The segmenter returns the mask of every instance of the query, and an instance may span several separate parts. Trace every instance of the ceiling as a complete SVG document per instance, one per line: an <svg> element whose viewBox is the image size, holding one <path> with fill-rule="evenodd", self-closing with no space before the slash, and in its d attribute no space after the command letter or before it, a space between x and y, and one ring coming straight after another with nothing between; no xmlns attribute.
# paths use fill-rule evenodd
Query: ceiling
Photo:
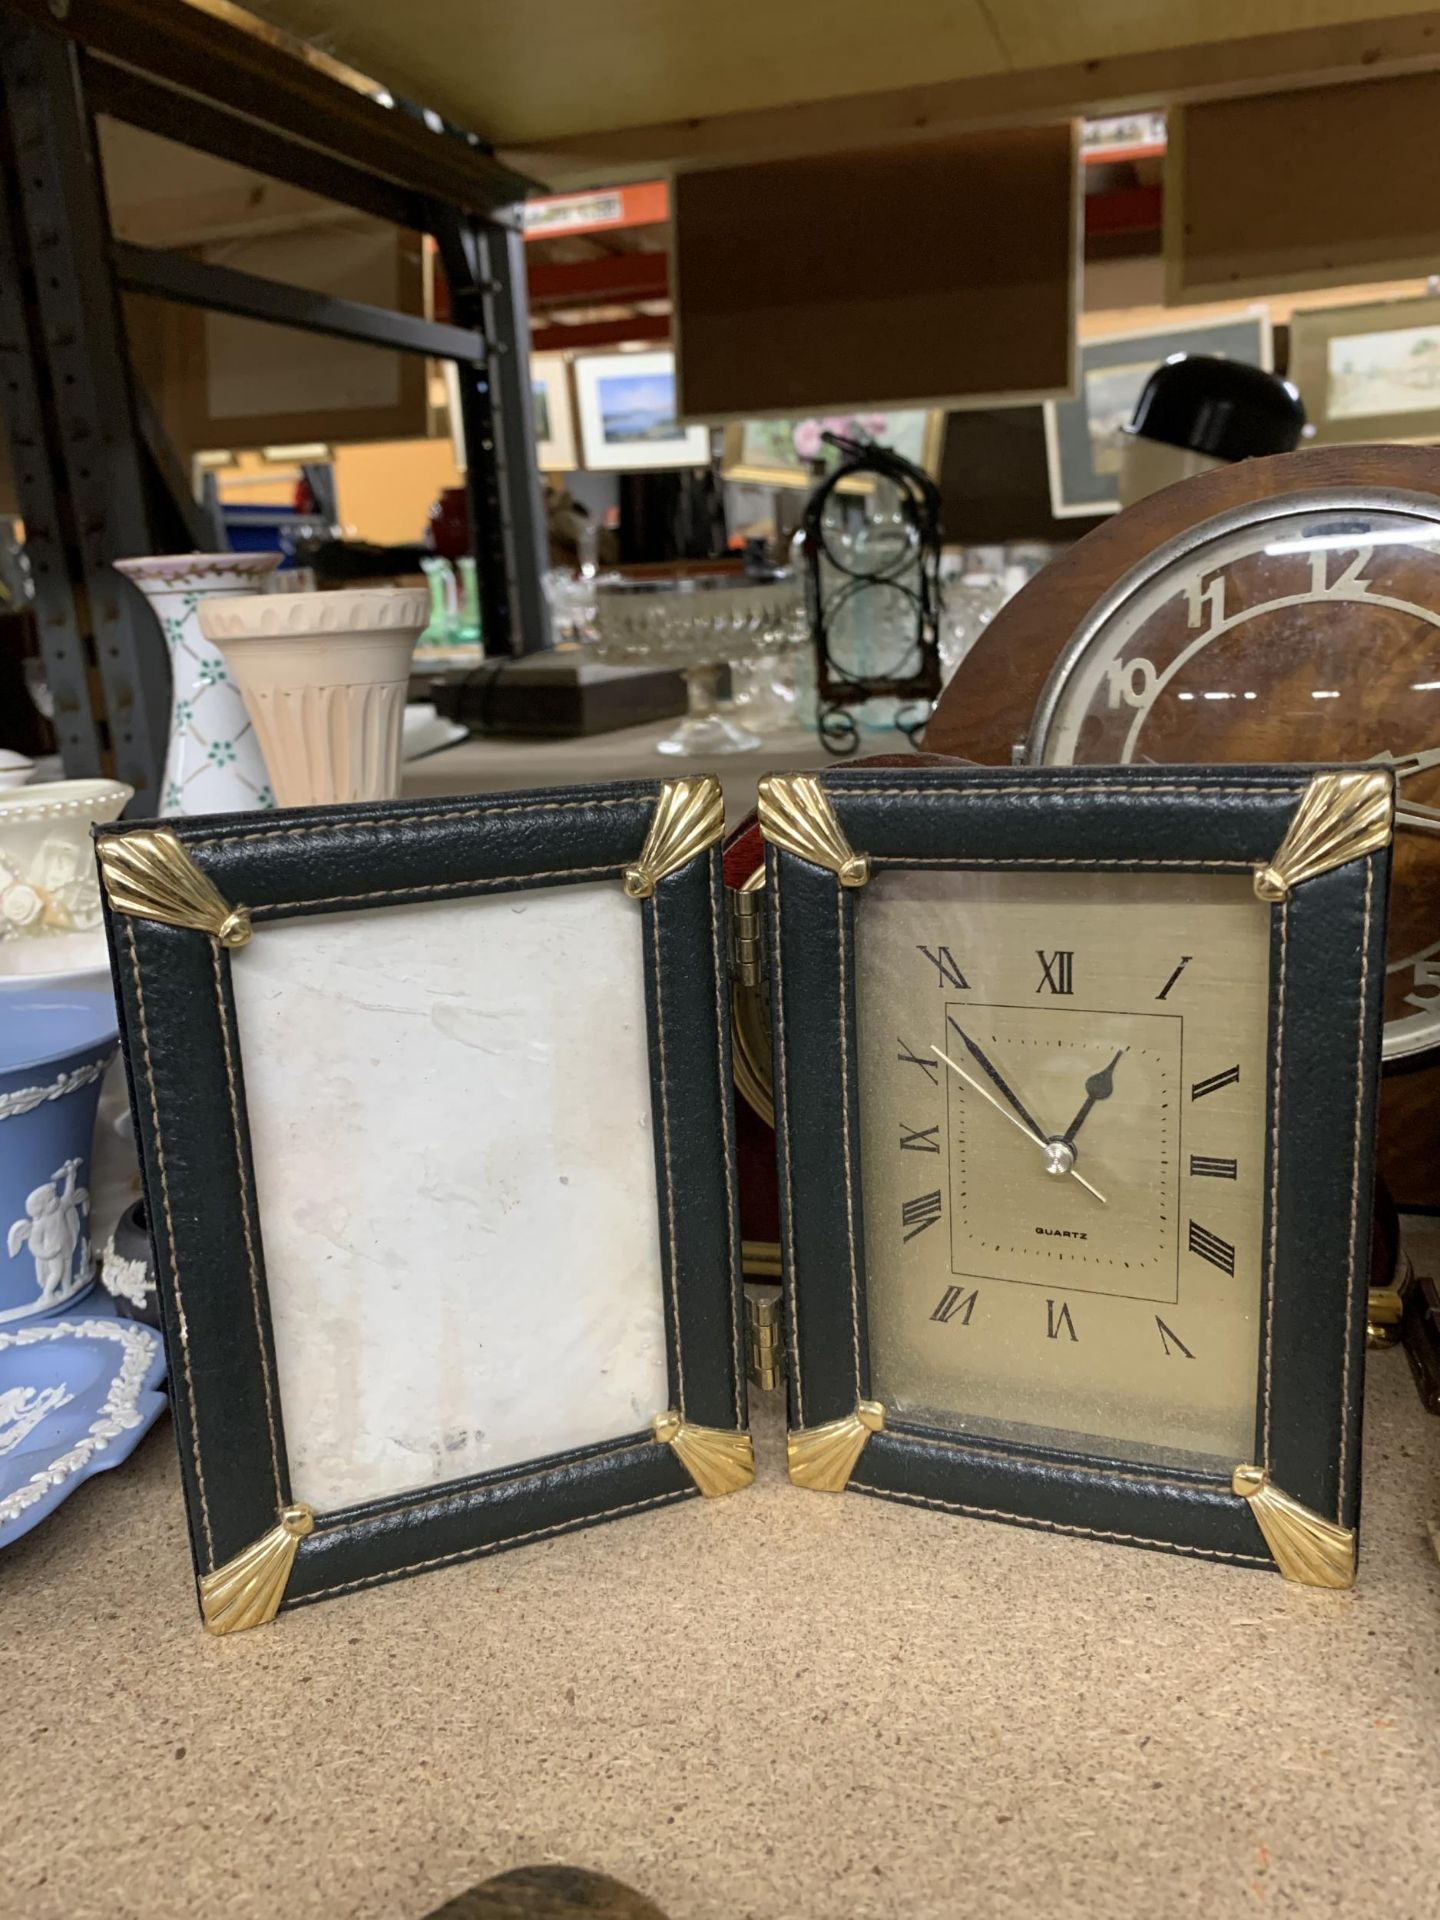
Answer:
<svg viewBox="0 0 1440 1920"><path fill-rule="evenodd" d="M1307 69L1326 60L1363 69L1383 63L1388 28L1414 52L1422 16L1433 16L1433 0L890 0L731 0L716 9L687 0L393 0L251 0L256 12L412 100L431 107L502 148L527 149L570 144L574 136L709 119L967 81L1004 81L1010 93L1025 75L1130 61L1179 49L1219 49L1278 35L1305 36ZM1372 48L1354 37L1357 24L1376 40Z"/></svg>

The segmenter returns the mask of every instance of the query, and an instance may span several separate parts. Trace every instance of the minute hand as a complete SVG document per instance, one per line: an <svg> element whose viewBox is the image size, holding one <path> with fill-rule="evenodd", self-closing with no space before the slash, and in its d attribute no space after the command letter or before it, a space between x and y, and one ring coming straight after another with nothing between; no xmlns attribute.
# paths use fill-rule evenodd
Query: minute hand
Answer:
<svg viewBox="0 0 1440 1920"><path fill-rule="evenodd" d="M994 1065L978 1045L959 1025L952 1015L947 1015L947 1021L960 1038L972 1057L1037 1139L1044 1141L1047 1136Z"/></svg>

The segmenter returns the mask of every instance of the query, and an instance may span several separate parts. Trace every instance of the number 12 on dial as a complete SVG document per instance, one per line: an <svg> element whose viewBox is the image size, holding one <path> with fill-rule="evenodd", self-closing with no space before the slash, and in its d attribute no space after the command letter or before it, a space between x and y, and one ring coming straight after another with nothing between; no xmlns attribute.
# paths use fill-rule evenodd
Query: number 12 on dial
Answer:
<svg viewBox="0 0 1440 1920"><path fill-rule="evenodd" d="M791 1323L791 1476L804 1486L864 1490L954 1511L1279 1570L1316 1585L1348 1585L1354 1574L1358 1484L1356 1440L1373 1108L1393 787L1386 773L1300 769L961 770L957 767L774 778L762 783L761 823L768 841L786 1295Z"/></svg>

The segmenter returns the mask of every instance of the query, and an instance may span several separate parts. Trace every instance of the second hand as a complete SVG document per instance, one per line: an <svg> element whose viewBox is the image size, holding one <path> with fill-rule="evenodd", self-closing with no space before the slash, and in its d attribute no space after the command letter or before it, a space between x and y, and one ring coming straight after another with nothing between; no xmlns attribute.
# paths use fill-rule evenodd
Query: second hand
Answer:
<svg viewBox="0 0 1440 1920"><path fill-rule="evenodd" d="M1048 1153L1050 1142L1037 1132L1033 1131L989 1093L939 1047L932 1044L931 1050L964 1082L990 1104L1028 1139ZM1106 1197L1072 1166L1065 1171L1102 1204L1108 1204Z"/></svg>

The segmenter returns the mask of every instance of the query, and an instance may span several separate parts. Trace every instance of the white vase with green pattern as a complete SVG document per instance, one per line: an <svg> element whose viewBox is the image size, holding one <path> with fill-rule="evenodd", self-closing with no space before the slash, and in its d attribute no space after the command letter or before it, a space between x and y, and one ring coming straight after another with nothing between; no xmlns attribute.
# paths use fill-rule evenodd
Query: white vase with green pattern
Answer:
<svg viewBox="0 0 1440 1920"><path fill-rule="evenodd" d="M147 597L159 621L169 650L172 668L171 724L162 786L161 811L167 815L198 815L274 807L274 792L254 727L217 648L201 632L197 609L203 600L261 592L280 559L275 553L194 554L119 560L115 566Z"/></svg>

